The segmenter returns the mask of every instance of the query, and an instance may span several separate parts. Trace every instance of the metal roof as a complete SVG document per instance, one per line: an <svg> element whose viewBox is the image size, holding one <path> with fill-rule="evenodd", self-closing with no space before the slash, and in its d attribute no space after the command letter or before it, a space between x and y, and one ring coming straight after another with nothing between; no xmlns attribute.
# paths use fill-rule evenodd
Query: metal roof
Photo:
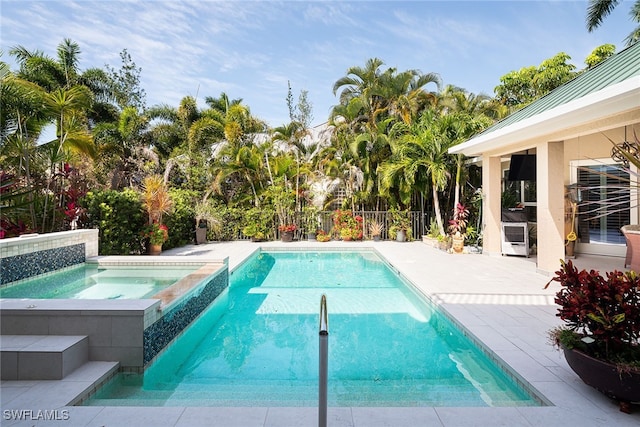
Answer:
<svg viewBox="0 0 640 427"><path fill-rule="evenodd" d="M640 75L640 42L619 52L592 68L580 74L570 81L557 88L523 108L517 111L478 134L472 140L481 136L487 137L494 132L539 115L550 110L606 88Z"/></svg>

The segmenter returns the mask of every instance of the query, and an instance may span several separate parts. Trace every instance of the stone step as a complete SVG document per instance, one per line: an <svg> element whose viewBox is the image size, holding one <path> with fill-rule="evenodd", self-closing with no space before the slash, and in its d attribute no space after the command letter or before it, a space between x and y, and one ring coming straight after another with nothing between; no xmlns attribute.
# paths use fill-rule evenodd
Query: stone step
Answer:
<svg viewBox="0 0 640 427"><path fill-rule="evenodd" d="M0 379L5 380L60 380L88 361L88 336L29 335L0 335L1 368Z"/></svg>

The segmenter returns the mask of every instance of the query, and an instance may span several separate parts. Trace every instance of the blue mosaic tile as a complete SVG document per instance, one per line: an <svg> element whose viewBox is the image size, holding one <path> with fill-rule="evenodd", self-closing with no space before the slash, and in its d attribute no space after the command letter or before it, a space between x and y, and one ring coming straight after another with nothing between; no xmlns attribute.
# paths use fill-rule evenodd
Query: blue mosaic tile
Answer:
<svg viewBox="0 0 640 427"><path fill-rule="evenodd" d="M26 254L17 255L4 258L0 263L0 284L4 284L50 272L85 262L85 243L80 243L75 245L38 251Z"/></svg>
<svg viewBox="0 0 640 427"><path fill-rule="evenodd" d="M143 336L144 348L144 364L145 366L179 334L197 317L228 287L229 281L228 269L225 269L209 279L207 283L203 285L199 293L190 297L182 301L163 315L163 317L144 330Z"/></svg>

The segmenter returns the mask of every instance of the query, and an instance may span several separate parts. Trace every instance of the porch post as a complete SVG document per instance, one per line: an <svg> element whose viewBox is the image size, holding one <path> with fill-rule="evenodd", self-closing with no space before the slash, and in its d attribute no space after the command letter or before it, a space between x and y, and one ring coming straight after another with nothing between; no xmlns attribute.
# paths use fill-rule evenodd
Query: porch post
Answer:
<svg viewBox="0 0 640 427"><path fill-rule="evenodd" d="M501 163L499 155L493 157L483 155L482 166L483 200L483 254L496 255L501 254L501 195L502 191L501 186Z"/></svg>
<svg viewBox="0 0 640 427"><path fill-rule="evenodd" d="M545 142L537 145L537 269L542 272L551 274L560 268L560 259L564 259L565 255L564 240L564 187L565 183L564 174L565 167L564 156L564 142Z"/></svg>

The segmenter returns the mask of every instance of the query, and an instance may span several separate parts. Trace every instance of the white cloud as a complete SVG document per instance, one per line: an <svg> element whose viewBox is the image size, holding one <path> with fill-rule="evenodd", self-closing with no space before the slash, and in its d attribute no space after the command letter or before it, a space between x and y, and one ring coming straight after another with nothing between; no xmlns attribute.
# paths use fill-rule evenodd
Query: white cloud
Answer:
<svg viewBox="0 0 640 427"><path fill-rule="evenodd" d="M287 122L286 82L290 81L295 94L306 89L314 106L315 123L324 121L336 99L332 92L333 83L352 66L363 66L369 58L378 57L389 67L439 73L445 82L491 94L501 76L512 70L539 63L561 51L569 52L578 66L593 48L606 42L622 46L622 41L633 28L627 17L629 5L622 3L600 29L590 35L584 28L585 2L517 2L325 1L81 1L54 0L50 1L3 1L1 16L3 60L12 64L8 52L12 46L21 45L32 51L38 49L55 58L57 45L65 38L73 39L81 48L80 68L120 66L119 52L126 48L137 66L142 68L141 80L150 104L166 103L176 107L183 96L198 94L199 100L225 92L232 98L243 98L253 112L275 126Z"/></svg>

